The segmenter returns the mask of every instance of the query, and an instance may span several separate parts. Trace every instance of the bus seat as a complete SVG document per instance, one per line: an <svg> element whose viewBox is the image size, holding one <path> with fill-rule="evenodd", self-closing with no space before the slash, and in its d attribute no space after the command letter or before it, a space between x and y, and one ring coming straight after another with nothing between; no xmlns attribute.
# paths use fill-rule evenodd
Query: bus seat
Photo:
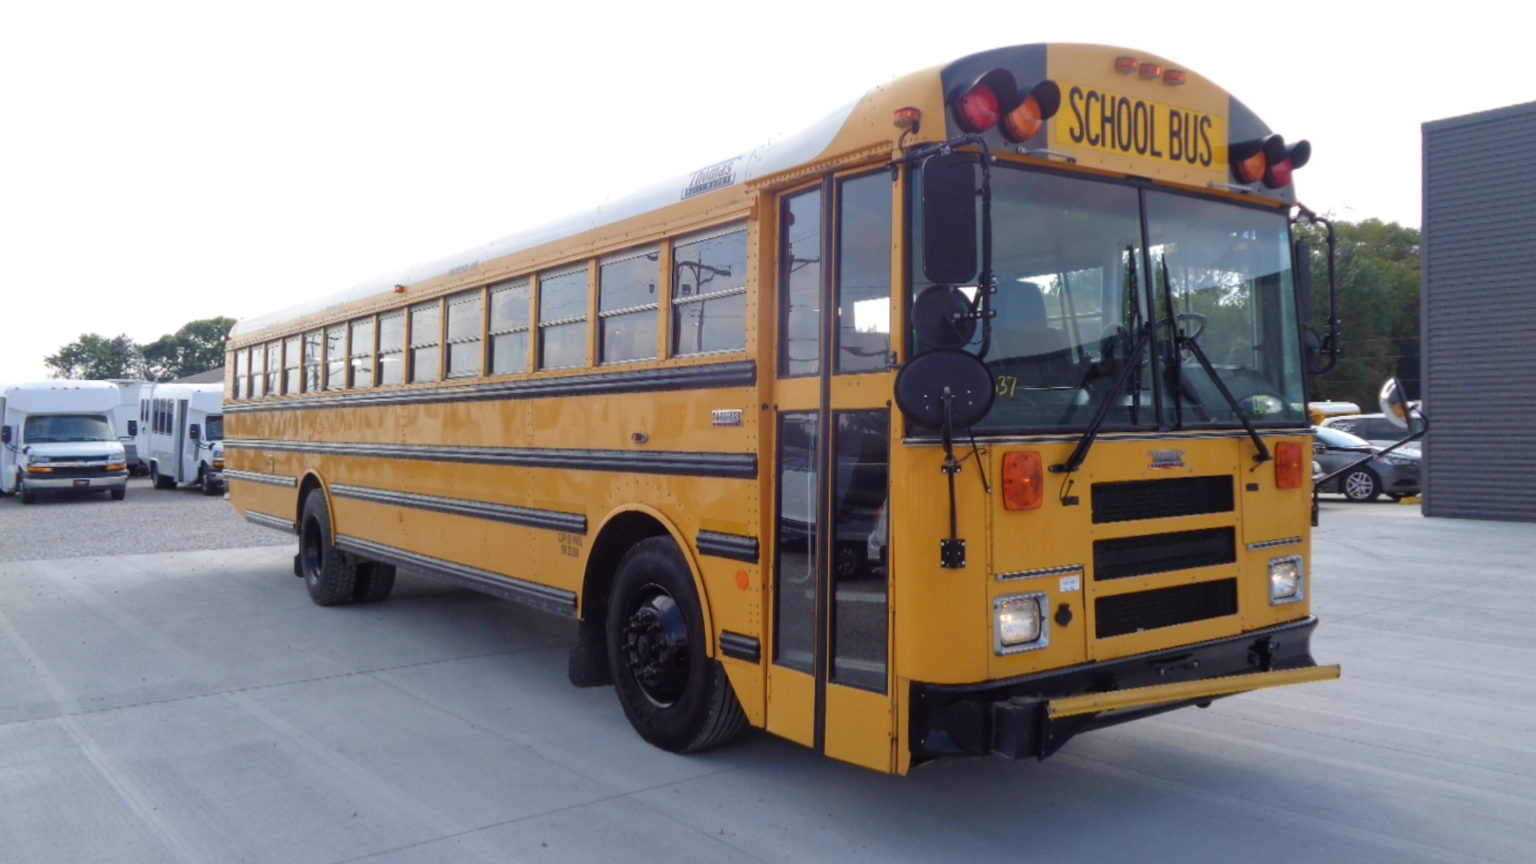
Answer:
<svg viewBox="0 0 1536 864"><path fill-rule="evenodd" d="M996 314L992 322L991 366L994 374L1018 377L1021 387L1076 387L1081 379L1066 333L1048 326L1045 303L1040 286L1027 282L1017 282L1000 286L991 303Z"/></svg>

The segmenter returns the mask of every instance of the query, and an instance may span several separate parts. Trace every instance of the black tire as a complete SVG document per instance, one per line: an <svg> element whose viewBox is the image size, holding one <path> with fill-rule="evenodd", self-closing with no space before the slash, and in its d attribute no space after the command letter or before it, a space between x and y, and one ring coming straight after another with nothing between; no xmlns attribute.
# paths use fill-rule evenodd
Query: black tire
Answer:
<svg viewBox="0 0 1536 864"><path fill-rule="evenodd" d="M392 565L375 562L368 562L357 565L352 598L354 602L368 603L381 601L387 598L391 592L395 582L396 568Z"/></svg>
<svg viewBox="0 0 1536 864"><path fill-rule="evenodd" d="M24 482L18 480L17 488L18 494L23 505L28 505L34 504L36 500L36 494L25 487Z"/></svg>
<svg viewBox="0 0 1536 864"><path fill-rule="evenodd" d="M607 616L607 637L610 673L625 714L640 736L658 748L677 753L702 751L728 742L746 726L746 717L721 665L706 655L706 639L699 599L685 559L669 537L650 537L628 550L617 568Z"/></svg>
<svg viewBox="0 0 1536 864"><path fill-rule="evenodd" d="M154 488L163 490L174 489L176 485L175 477L164 476L159 473L157 464L151 464L150 473Z"/></svg>
<svg viewBox="0 0 1536 864"><path fill-rule="evenodd" d="M222 491L220 484L215 483L211 481L212 473L205 471L199 476L199 483L201 490L204 495L210 496L218 494Z"/></svg>
<svg viewBox="0 0 1536 864"><path fill-rule="evenodd" d="M312 601L319 606L330 606L352 602L358 568L332 542L331 523L323 490L315 489L305 499L302 511L299 536L299 560L302 575Z"/></svg>
<svg viewBox="0 0 1536 864"><path fill-rule="evenodd" d="M121 501L125 499L127 489L126 484L122 486L111 488L109 491L111 500L117 501Z"/></svg>
<svg viewBox="0 0 1536 864"><path fill-rule="evenodd" d="M1339 480L1339 488L1348 500L1359 502L1368 502L1376 500L1381 495L1381 484L1375 473L1366 468L1356 468L1342 476Z"/></svg>

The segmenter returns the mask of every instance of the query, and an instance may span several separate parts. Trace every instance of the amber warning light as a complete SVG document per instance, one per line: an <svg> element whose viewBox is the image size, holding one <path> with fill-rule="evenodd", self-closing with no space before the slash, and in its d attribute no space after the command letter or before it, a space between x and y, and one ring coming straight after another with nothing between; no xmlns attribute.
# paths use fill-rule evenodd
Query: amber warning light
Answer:
<svg viewBox="0 0 1536 864"><path fill-rule="evenodd" d="M1233 176L1243 184L1263 183L1266 188L1279 189L1291 184L1293 171L1307 164L1310 158L1310 143L1304 139L1288 147L1283 137L1276 133L1264 138L1232 143L1229 147L1229 159Z"/></svg>

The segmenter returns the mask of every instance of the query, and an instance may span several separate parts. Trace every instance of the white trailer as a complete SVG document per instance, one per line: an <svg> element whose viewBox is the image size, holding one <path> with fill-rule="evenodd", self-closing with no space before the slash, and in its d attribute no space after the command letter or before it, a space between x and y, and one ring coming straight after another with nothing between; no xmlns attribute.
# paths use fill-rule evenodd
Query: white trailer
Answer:
<svg viewBox="0 0 1536 864"><path fill-rule="evenodd" d="M139 455L139 443L142 423L140 394L144 387L150 386L150 382L136 379L108 379L119 387L121 400L120 405L114 413L114 424L117 429L119 438L124 447L127 463L131 474L140 475L147 473L147 464L143 462Z"/></svg>
<svg viewBox="0 0 1536 864"><path fill-rule="evenodd" d="M222 422L223 384L150 384L140 391L142 421L140 426L141 452L156 489L171 489L181 484L195 483L208 495L224 491L223 467Z"/></svg>
<svg viewBox="0 0 1536 864"><path fill-rule="evenodd" d="M115 501L125 498L128 478L126 456L112 419L121 402L119 387L106 381L50 381L10 385L0 393L0 492L19 495L25 505L33 503L37 495L73 491L107 491Z"/></svg>

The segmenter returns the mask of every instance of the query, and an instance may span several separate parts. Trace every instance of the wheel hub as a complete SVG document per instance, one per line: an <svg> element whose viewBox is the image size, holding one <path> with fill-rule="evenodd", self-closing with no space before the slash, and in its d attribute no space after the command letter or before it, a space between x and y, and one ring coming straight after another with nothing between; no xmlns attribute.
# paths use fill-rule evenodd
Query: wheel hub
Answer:
<svg viewBox="0 0 1536 864"><path fill-rule="evenodd" d="M649 596L637 604L627 620L624 630L624 656L629 670L649 700L662 708L675 703L685 690L688 676L689 641L683 616L675 601L668 595L662 593Z"/></svg>

